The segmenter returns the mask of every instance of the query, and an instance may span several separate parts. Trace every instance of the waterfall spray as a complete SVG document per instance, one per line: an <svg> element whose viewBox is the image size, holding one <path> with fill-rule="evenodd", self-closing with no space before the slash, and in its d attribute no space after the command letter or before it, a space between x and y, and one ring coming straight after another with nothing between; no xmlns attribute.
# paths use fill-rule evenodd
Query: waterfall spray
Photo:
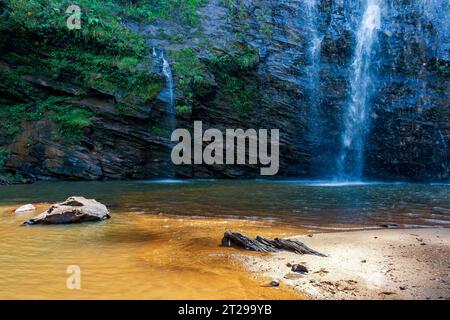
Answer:
<svg viewBox="0 0 450 320"><path fill-rule="evenodd" d="M369 128L370 100L369 102L372 80L371 68L372 56L372 49L377 37L376 30L380 29L381 25L381 19L380 0L368 0L367 6L360 22L356 37L357 42L355 48L350 76L351 93L347 108L343 115L344 119L344 126L341 138L341 150L337 160L338 180L351 180L356 181L362 178L364 155L364 141Z"/></svg>
<svg viewBox="0 0 450 320"><path fill-rule="evenodd" d="M163 63L162 72L166 79L166 87L162 90L166 92L164 94L166 97L167 106L168 122L168 127L171 132L175 129L175 116L176 112L175 108L174 87L172 72L169 62L165 58L163 53L161 53L161 58Z"/></svg>
<svg viewBox="0 0 450 320"><path fill-rule="evenodd" d="M309 35L309 39L308 40L310 44L308 50L309 67L307 67L307 71L309 90L309 101L311 118L310 127L311 140L315 143L321 139L318 103L319 74L320 68L320 59L321 61L320 53L322 38L319 34L318 7L317 0L305 0L305 8L306 22Z"/></svg>

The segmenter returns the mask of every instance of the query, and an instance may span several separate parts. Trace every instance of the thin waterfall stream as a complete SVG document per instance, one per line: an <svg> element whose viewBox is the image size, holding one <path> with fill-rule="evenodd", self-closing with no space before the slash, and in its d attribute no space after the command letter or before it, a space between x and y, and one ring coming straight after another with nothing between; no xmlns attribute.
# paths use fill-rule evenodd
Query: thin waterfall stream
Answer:
<svg viewBox="0 0 450 320"><path fill-rule="evenodd" d="M310 141L316 146L320 144L323 138L320 117L320 86L319 82L320 76L320 65L321 59L320 55L321 45L323 37L319 34L319 21L318 0L306 0L304 3L305 7L304 11L306 20L306 23L309 35L308 57L309 63L307 70L309 98L310 113L309 122ZM317 158L315 162L320 162Z"/></svg>
<svg viewBox="0 0 450 320"><path fill-rule="evenodd" d="M164 53L161 53L161 57L163 64L162 71L166 79L166 83L163 93L165 90L165 94L167 105L167 111L168 127L171 133L175 128L175 111L176 113L175 107L174 88L174 84L172 72L169 62L165 59Z"/></svg>

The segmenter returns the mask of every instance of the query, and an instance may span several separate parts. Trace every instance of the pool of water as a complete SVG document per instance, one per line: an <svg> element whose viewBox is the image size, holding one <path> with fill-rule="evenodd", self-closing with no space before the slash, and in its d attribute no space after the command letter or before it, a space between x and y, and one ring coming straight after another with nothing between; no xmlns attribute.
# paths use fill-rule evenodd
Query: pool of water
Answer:
<svg viewBox="0 0 450 320"><path fill-rule="evenodd" d="M445 226L450 224L450 184L352 183L348 184L289 180L274 181L199 180L151 180L149 181L102 182L46 182L23 186L9 186L0 188L0 205L14 205L33 202L51 202L60 201L71 195L79 195L95 198L104 203L113 210L131 212L138 214L164 214L194 216L224 217L271 220L303 227L332 227L338 225L352 226L356 225L369 227L389 223L395 223L410 226Z"/></svg>
<svg viewBox="0 0 450 320"><path fill-rule="evenodd" d="M282 288L269 290L240 269L232 258L236 250L219 246L224 230L232 229L253 235L259 234L269 237L284 236L323 230L341 230L377 227L381 224L394 223L404 226L450 226L450 186L443 184L335 184L323 182L288 181L270 181L160 180L156 181L93 182L42 182L31 185L4 186L0 188L0 298L32 299L37 298L83 299L128 298L174 299L205 298L230 299L299 298L294 293ZM49 203L60 201L73 194L94 198L108 206L112 214L112 219L101 223L59 226L21 226L22 222L47 208ZM67 275L66 270L69 265L79 265L82 273L82 290L69 290L66 285ZM14 208L27 203L39 204L37 212L20 215L11 214Z"/></svg>

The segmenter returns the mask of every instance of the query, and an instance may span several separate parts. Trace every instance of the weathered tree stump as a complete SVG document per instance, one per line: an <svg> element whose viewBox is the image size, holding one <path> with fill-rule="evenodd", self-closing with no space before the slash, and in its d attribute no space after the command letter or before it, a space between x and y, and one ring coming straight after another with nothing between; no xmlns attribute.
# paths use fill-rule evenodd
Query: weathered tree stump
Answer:
<svg viewBox="0 0 450 320"><path fill-rule="evenodd" d="M297 240L275 238L274 240L271 240L258 236L254 239L237 232L234 232L229 230L224 233L222 241L222 246L229 247L233 247L252 251L263 252L273 252L286 251L293 252L299 254L309 254L324 257L327 256L310 248L303 243Z"/></svg>

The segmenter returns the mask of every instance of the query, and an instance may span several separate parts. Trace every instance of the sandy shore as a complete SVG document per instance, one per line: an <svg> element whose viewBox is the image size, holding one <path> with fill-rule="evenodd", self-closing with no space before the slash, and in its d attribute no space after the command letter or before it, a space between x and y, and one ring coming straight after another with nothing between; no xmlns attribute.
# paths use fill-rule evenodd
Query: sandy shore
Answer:
<svg viewBox="0 0 450 320"><path fill-rule="evenodd" d="M328 257L285 253L251 255L241 254L237 256L250 271L256 273L257 277L266 277L274 279L294 288L311 299L450 299L450 228L434 228L432 229L393 229L316 234L309 236L294 237L315 249L328 255ZM301 264L307 267L309 272L305 276L291 271L290 264Z"/></svg>

